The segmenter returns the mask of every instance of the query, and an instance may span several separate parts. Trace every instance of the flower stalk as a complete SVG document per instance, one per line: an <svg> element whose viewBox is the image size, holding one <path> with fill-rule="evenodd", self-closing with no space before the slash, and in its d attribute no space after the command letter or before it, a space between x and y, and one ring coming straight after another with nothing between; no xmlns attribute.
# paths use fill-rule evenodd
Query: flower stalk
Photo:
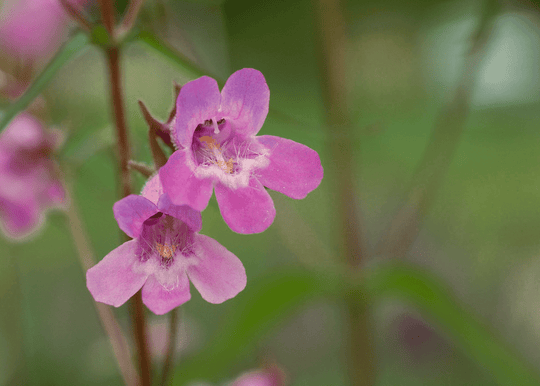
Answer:
<svg viewBox="0 0 540 386"><path fill-rule="evenodd" d="M337 179L338 199L339 228L342 239L340 243L343 247L342 254L352 270L359 270L365 257L365 249L362 242L362 231L357 209L358 192L355 185L356 178L352 161L353 157L351 121L347 106L345 51L346 39L345 26L339 0L317 0L315 6L317 13L322 77L325 81L322 85L327 113L326 117L331 156L338 168L334 170ZM367 302L362 299L361 294L352 291L343 298L347 306L349 326L349 361L348 366L351 385L357 386L375 384L376 371L372 335L372 327Z"/></svg>
<svg viewBox="0 0 540 386"><path fill-rule="evenodd" d="M125 197L131 194L131 179L129 169L130 149L128 135L128 131L125 119L121 82L119 58L120 55L118 47L108 47L106 51L108 65L110 77L111 93L117 137L117 153L120 171L121 196ZM142 386L151 386L151 368L148 348L146 338L146 323L143 306L141 293L140 291L133 297L132 308L132 314L135 330L135 338L138 351L139 365L141 373Z"/></svg>
<svg viewBox="0 0 540 386"><path fill-rule="evenodd" d="M121 197L125 197L131 194L131 179L129 169L130 151L128 131L125 115L121 82L120 61L120 52L119 47L114 44L114 9L112 0L101 0L99 1L103 23L107 31L112 38L113 45L105 48L110 80L111 97L114 116L117 139L117 154L120 172ZM147 343L146 334L146 323L141 293L140 291L133 297L132 306L132 315L135 332L135 338L138 354L138 359L141 376L141 384L144 386L151 386L151 365Z"/></svg>

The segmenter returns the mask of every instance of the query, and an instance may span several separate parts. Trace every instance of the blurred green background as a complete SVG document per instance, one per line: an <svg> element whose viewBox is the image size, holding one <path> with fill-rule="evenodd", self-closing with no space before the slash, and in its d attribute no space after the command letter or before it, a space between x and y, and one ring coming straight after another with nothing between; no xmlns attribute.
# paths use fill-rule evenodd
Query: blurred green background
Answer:
<svg viewBox="0 0 540 386"><path fill-rule="evenodd" d="M318 259L340 260L335 201L338 194L332 171L339 168L329 151L329 141L324 128L325 117L314 6L311 1L260 0L250 1L173 1L147 0L140 21L206 71L224 80L234 71L249 66L263 72L271 91L271 112L260 132L301 142L319 152L326 173L320 187L299 202L272 192L277 210L276 221L264 234L237 235L223 222L214 197L203 214L203 233L214 238L243 260L249 280L244 292L221 305L208 304L192 287L192 300L182 306L177 371L181 374L196 356L209 352L214 336L241 342L239 349L197 359L206 366L198 380L222 384L271 357L287 372L294 386L350 385L346 366L348 330L345 302L333 292L314 284L301 289L297 299L277 308L276 314L265 315L264 303L257 307L265 324L223 328L261 291L282 279L283 271L324 277ZM495 17L478 70L463 134L442 185L404 261L433 276L463 308L482 321L517 358L533 369L540 363L540 126L540 15L534 2L505 2ZM440 111L453 98L475 27L481 18L484 1L342 1L347 30L347 97L354 126L353 134L355 174L364 241L368 251L372 251L404 200ZM100 325L62 212L52 211L43 230L28 242L16 244L0 238L0 385L122 385L110 345ZM96 256L100 259L120 243L120 233L111 211L117 196L117 179L105 60L98 47L91 47L60 70L43 94L48 104L51 124L67 131L67 141L59 157L68 166L76 202ZM378 385L496 385L497 381L441 323L399 296L381 296L370 303ZM122 59L125 100L134 159L150 163L151 157L146 140L147 128L136 103L141 99L154 115L165 121L173 102L173 81L182 84L200 75L180 67L136 40L125 45ZM153 345L164 345L167 317L148 314ZM131 339L129 311L126 305L114 311ZM289 294L285 288L265 297L273 307ZM366 264L377 264L379 257L370 255ZM138 189L144 180L136 177Z"/></svg>

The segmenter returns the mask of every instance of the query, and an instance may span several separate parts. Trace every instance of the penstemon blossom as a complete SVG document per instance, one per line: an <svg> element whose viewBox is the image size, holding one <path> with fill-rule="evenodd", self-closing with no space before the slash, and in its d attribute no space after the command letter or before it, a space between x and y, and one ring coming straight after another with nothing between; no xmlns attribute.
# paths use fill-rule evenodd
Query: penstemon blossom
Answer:
<svg viewBox="0 0 540 386"><path fill-rule="evenodd" d="M239 233L260 233L271 225L275 216L275 209L272 199L264 187L278 191L292 198L302 199L319 185L323 177L323 170L318 153L306 146L290 140L270 135L256 136L265 121L269 108L269 89L263 75L257 70L246 68L231 74L220 94L216 80L205 76L189 82L182 87L177 99L175 121L172 126L172 136L178 147L159 172L164 190L176 205L188 205L197 210L205 210L214 189L222 216L232 230Z"/></svg>
<svg viewBox="0 0 540 386"><path fill-rule="evenodd" d="M34 117L27 113L20 113L0 135L0 227L8 237L16 239L22 238L32 233L42 224L46 208L64 205L65 197L65 192L59 178L57 166L51 156L62 140L60 133L53 131L45 131L41 123Z"/></svg>
<svg viewBox="0 0 540 386"><path fill-rule="evenodd" d="M123 304L142 287L142 298L145 305L155 314L162 315L191 299L189 281L195 286L205 300L211 303L221 303L235 296L246 287L246 276L244 267L238 258L212 238L197 233L202 227L201 213L187 206L173 205L163 190L157 174L145 186L140 196L130 195L117 202L113 208L115 216L120 228L133 239L124 243L104 257L102 261L87 271L87 286L95 300L117 307Z"/></svg>
<svg viewBox="0 0 540 386"><path fill-rule="evenodd" d="M275 365L270 366L272 367L261 369L253 370L242 374L230 384L227 386L284 386L287 382L285 374L282 369Z"/></svg>
<svg viewBox="0 0 540 386"><path fill-rule="evenodd" d="M21 59L32 61L55 51L67 36L67 25L70 17L63 8L60 0L8 0L3 3L2 12L0 16L0 41L3 48ZM67 0L73 7L80 7L86 4L88 0Z"/></svg>

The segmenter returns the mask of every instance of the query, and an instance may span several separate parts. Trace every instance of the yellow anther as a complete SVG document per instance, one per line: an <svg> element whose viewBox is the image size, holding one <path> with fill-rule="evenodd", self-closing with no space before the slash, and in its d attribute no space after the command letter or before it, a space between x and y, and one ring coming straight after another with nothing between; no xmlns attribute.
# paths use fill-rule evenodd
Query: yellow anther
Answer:
<svg viewBox="0 0 540 386"><path fill-rule="evenodd" d="M199 138L199 140L204 142L206 147L210 150L216 149L218 150L220 149L220 145L215 142L217 141L213 138L209 136L203 136Z"/></svg>
<svg viewBox="0 0 540 386"><path fill-rule="evenodd" d="M217 161L210 161L220 167L223 171L232 175L233 169L234 160L231 158L227 161L224 160L219 144L217 143L215 139L209 136L203 136L198 139L204 142L207 149L212 151L217 159Z"/></svg>
<svg viewBox="0 0 540 386"><path fill-rule="evenodd" d="M230 174L232 174L234 161L233 160L231 157L226 163L224 160L217 161L216 164L224 171Z"/></svg>
<svg viewBox="0 0 540 386"><path fill-rule="evenodd" d="M172 258L176 250L177 246L175 245L171 245L163 244L165 245L156 242L156 247L160 255L164 258L168 259Z"/></svg>

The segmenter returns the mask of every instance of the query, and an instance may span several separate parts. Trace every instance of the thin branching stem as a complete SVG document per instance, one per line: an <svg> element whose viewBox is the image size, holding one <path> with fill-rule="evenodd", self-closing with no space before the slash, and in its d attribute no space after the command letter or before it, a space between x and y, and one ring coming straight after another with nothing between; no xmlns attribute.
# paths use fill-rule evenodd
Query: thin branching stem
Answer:
<svg viewBox="0 0 540 386"><path fill-rule="evenodd" d="M123 36L125 36L131 29L135 23L138 15L143 4L144 4L144 0L131 0L125 13L125 14L116 31L116 36L121 40Z"/></svg>
<svg viewBox="0 0 540 386"><path fill-rule="evenodd" d="M80 11L76 6L72 4L67 0L60 0L60 2L67 14L77 22L81 28L88 32L92 31L92 25Z"/></svg>
<svg viewBox="0 0 540 386"><path fill-rule="evenodd" d="M113 312L109 306L98 302L94 302L98 316L111 344L116 359L123 379L125 384L129 386L136 386L140 384L140 380L131 360L131 352L127 340L122 331L120 326L115 317ZM95 265L95 256L90 246L87 234L85 230L76 206L73 192L68 192L71 199L70 204L65 212L66 214L67 224L73 240L81 266L85 272Z"/></svg>

